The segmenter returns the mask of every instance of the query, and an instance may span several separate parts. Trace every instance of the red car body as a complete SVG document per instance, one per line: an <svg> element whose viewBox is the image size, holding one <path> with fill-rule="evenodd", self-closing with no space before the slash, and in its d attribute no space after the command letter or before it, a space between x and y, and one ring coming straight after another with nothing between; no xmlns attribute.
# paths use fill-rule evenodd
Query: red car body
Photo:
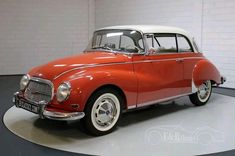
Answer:
<svg viewBox="0 0 235 156"><path fill-rule="evenodd" d="M97 51L98 52L87 52L74 56L51 62L42 66L37 67L31 70L28 74L32 77L37 77L52 81L55 89L64 81L70 81L72 88L69 99L61 103L56 101L56 97L48 104L47 109L58 111L83 111L89 97L99 88L107 85L111 85L120 89L125 96L126 102L125 108L127 109L134 108L167 100L184 95L188 95L192 93L192 81L194 82L197 88L203 82L208 79L213 80L215 84L221 84L221 77L219 72L213 64L204 57L202 53L188 53L159 55L130 55L126 54ZM72 104L79 104L80 108L74 108Z"/></svg>
<svg viewBox="0 0 235 156"><path fill-rule="evenodd" d="M144 53L132 53L116 51L105 49L96 49L88 50L77 55L53 61L41 66L32 69L28 74L29 77L34 79L40 83L44 82L48 82L52 88L52 92L50 96L50 100L42 105L39 104L40 109L36 112L42 119L44 117L57 120L73 120L83 118L85 109L89 99L96 91L102 88L111 87L120 93L124 100L123 109L127 110L137 108L148 105L154 104L197 92L199 88L205 81L210 80L214 86L220 85L225 80L220 74L216 67L196 48L192 38L188 37L188 35L181 30L172 28L167 29L160 27L154 27L155 33L175 34L177 41L177 35L183 35L191 46L192 51L186 51L182 52L151 54L149 51L150 47L145 47ZM69 95L64 101L57 101L57 88L64 82L69 82L70 90ZM31 102L25 98L25 90L23 89L16 93L13 100L16 106L32 111L28 106L22 106L19 101L24 100ZM128 29L133 30L128 34L136 33L136 31L140 31L141 35L148 34L151 28L145 26L143 32L135 27L112 27L103 29L107 31ZM40 92L34 92L33 94L40 94ZM110 33L109 36L117 34ZM75 114L83 112L83 114ZM140 46L136 48L141 49Z"/></svg>

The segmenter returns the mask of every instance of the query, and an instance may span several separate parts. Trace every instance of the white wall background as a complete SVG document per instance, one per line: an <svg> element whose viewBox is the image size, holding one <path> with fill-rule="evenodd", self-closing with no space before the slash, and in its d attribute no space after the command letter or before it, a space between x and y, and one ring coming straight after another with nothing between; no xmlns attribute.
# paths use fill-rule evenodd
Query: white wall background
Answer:
<svg viewBox="0 0 235 156"><path fill-rule="evenodd" d="M88 42L88 37L94 29L94 0L0 0L0 75L9 74L21 74L27 72L32 66L36 66L57 58L78 53L84 49Z"/></svg>
<svg viewBox="0 0 235 156"><path fill-rule="evenodd" d="M96 28L113 25L134 24L153 24L175 26L183 28L192 33L195 37L204 53L219 69L222 74L226 76L228 80L223 86L226 87L235 88L235 0L176 0L178 1L170 0L120 0L96 0L95 7L96 20L95 22Z"/></svg>
<svg viewBox="0 0 235 156"><path fill-rule="evenodd" d="M180 0L176 1L172 0L82 0L0 0L0 74L21 74L27 72L32 66L36 66L57 58L78 53L84 49L94 29L106 26L114 25L133 24L153 24L175 26L183 28L192 33L195 37L205 54L219 69L229 80L223 87L235 88L235 52L234 48L235 40L235 1L231 0Z"/></svg>
<svg viewBox="0 0 235 156"><path fill-rule="evenodd" d="M227 78L227 82L223 85L224 87L235 88L235 0L204 0L203 9L203 15L202 40L203 40L202 44L202 48L205 54L210 60L216 64L219 69Z"/></svg>

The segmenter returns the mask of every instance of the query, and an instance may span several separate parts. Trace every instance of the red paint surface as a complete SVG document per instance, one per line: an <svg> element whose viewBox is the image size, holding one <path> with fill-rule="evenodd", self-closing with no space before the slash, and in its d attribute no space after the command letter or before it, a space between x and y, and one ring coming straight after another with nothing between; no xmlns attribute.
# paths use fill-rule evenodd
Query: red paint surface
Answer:
<svg viewBox="0 0 235 156"><path fill-rule="evenodd" d="M115 53L96 51L98 52L89 52L54 61L35 68L30 71L28 74L34 77L38 77L49 80L54 84L55 92L58 86L65 81L70 81L72 88L71 93L68 99L61 103L57 103L55 95L52 101L48 106L48 109L52 110L73 111L82 111L85 107L87 100L96 89L105 85L113 85L121 89L125 95L126 99L126 106L137 106L141 104L163 99L184 94L189 94L192 90L192 80L197 87L206 80L212 80L219 85L221 77L220 74L214 65L209 61L200 53L193 53L191 52L187 53L167 54L145 55L130 55ZM79 104L80 108L73 108L70 104Z"/></svg>

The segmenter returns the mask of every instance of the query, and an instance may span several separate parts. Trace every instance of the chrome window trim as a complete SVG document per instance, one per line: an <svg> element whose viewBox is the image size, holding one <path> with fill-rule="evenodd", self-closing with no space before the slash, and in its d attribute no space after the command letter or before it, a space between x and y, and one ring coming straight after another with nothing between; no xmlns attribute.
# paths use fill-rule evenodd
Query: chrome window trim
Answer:
<svg viewBox="0 0 235 156"><path fill-rule="evenodd" d="M192 52L190 53L198 53L198 52L195 47L193 43L196 43L194 39L195 38L189 38L186 36L182 34L178 33L172 33L174 32L170 33L162 33L154 32L152 33L144 33L143 35L143 39L145 39L145 45L146 43L145 48L145 55L149 55L148 52L148 51L150 47L147 43L147 35L162 34L170 34L175 35L176 39L176 44L179 44L177 43L178 41L178 36L180 35L184 37L187 41L192 49ZM157 53L154 55L169 54L178 54L182 53L178 51L178 47L177 49L177 52L167 53Z"/></svg>
<svg viewBox="0 0 235 156"><path fill-rule="evenodd" d="M190 38L184 35L185 34L170 32L172 33L167 32L165 33L161 32L161 33L156 32L148 33L143 33L142 31L135 29L108 29L107 30L126 30L136 31L140 33L142 37L143 41L143 46L144 50L141 54L141 52L135 53L124 52L116 51L112 50L114 51L109 50L99 49L100 50L108 52L124 54L129 55L150 55L148 54L149 46L147 43L146 36L148 34L175 34L178 41L178 35L181 35L186 38L186 39L192 48L192 53L198 53L198 49L199 48L195 47L194 43L196 43L196 47L197 45L197 44L192 36L191 38ZM90 50L86 49L85 48L84 52L95 51L97 51L97 49L88 49ZM93 33L93 36L95 32L105 30L106 30L107 29L102 29L100 30L98 30ZM168 53L170 54L171 54L173 53ZM166 54L167 54L167 53L163 53ZM178 51L177 53L179 53Z"/></svg>
<svg viewBox="0 0 235 156"><path fill-rule="evenodd" d="M111 52L111 50L99 49L100 50L113 53L119 53L124 54L131 55L135 54L134 55L144 54L142 55L146 54L147 50L145 49L148 49L144 46L146 46L144 37L144 33L142 31L135 29L127 28L129 29L101 29L97 30L93 33L92 38L93 38L95 32L109 30L125 30L136 31L140 33L142 37L143 41L143 47L144 49L142 53L139 52L137 53L124 52L116 51L112 50ZM95 51L97 51L97 49L85 49L84 52Z"/></svg>

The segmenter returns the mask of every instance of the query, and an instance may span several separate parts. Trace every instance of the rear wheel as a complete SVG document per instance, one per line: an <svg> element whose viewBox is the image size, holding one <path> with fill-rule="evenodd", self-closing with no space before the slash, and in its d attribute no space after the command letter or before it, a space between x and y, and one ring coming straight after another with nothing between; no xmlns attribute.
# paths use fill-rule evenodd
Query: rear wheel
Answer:
<svg viewBox="0 0 235 156"><path fill-rule="evenodd" d="M197 92L193 94L189 95L190 101L196 106L200 106L205 105L208 101L211 95L212 89L212 85L210 80L209 80L205 82L201 85L199 87Z"/></svg>
<svg viewBox="0 0 235 156"><path fill-rule="evenodd" d="M113 131L115 128L120 117L122 110L123 99L121 95L116 90L108 88L105 88L94 93L90 98L88 102L85 111L85 115L86 113L84 120L86 129L90 134L98 136L107 134Z"/></svg>

